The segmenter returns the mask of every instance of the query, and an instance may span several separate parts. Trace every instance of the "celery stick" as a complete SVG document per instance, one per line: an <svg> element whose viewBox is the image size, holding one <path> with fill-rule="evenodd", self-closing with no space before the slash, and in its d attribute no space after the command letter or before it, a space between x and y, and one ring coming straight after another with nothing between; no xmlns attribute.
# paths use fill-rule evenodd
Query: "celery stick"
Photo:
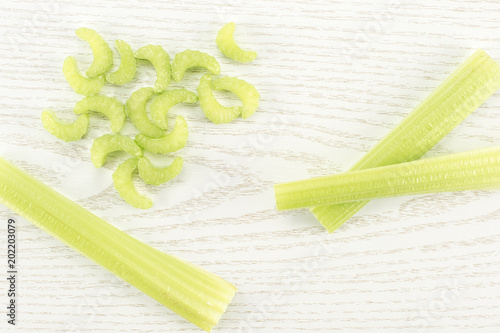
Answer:
<svg viewBox="0 0 500 333"><path fill-rule="evenodd" d="M99 229L108 233L113 234L114 239L119 240L124 243L130 243L134 246L139 245L134 251L142 256L151 255L156 261L157 266L169 272L181 272L186 271L194 274L199 270L205 272L204 270L194 265L172 266L169 262L173 260L178 261L182 261L181 259L171 256L151 247L147 246L148 252L141 251L143 243L125 233L114 234L116 228L88 211L82 208L58 192L54 191L41 182L34 178L23 172L19 173L17 168L11 168L15 171L10 175L15 178L20 186L23 184L31 191L35 191L41 194L43 204L52 205L56 204L60 206L61 211L65 211L67 214L71 214L76 210L79 215L74 217L79 219L82 224L85 219L89 220L99 220L100 222L97 230L92 229L93 225L86 226L97 234ZM191 283L196 284L202 281L202 286L210 287L209 291L213 291L213 298L221 293L229 297L228 290L225 285L219 283L220 278L214 275L208 276L204 273L193 279L186 276ZM2 170L3 165L0 162L0 171L9 173L9 171Z"/></svg>
<svg viewBox="0 0 500 333"><path fill-rule="evenodd" d="M478 50L416 108L394 129L364 156L351 170L357 170L405 162L421 158L424 154L460 123L500 87L500 66L482 50ZM370 201L366 200L335 205L318 206L311 209L318 220L329 232L333 232Z"/></svg>
<svg viewBox="0 0 500 333"><path fill-rule="evenodd" d="M187 286L190 288L184 288L181 281L192 281L193 273L189 273L189 275L184 275L183 271L189 271L187 265L177 265L182 262L178 259L173 257L169 259L167 255L163 254L162 260L164 261L163 266L166 266L161 269L161 274L165 274L162 276L160 276L161 280L160 282L154 281L151 278L149 283L158 285L162 282L167 283L169 288L174 288L170 290L172 300L177 302L182 301L182 298L188 296L200 296L207 297L213 304L215 309L220 309L221 299L228 296L224 293L217 295L209 295L206 290L212 290L206 288L213 288L207 284L198 290L190 290L191 286ZM100 245L99 247L94 246L91 241L97 235L99 235L99 231L95 232L88 237L82 236L80 231L77 233L69 233L71 234L66 233L63 235L59 234L55 236L65 242L66 239L76 238L80 241L81 239L85 240L86 238L88 245L83 244L82 246L87 246L90 248L94 248L95 251L103 251L103 250L107 253L108 248L104 246ZM140 260L139 256L134 254L136 253L143 252L147 255L142 257L148 260L149 252L153 254L152 258L153 260L159 255L156 254L157 250L147 247L147 245L141 245L135 247L131 253L126 253L122 250L118 253L123 253L128 256L123 261L124 264L130 258L134 257L135 260ZM194 270L194 275L197 274L201 271L201 273L207 275L206 277L210 278L210 273L203 273L200 269L193 266L190 270ZM110 267L104 266L102 262L96 260L85 252L79 251L84 254L111 271L114 272ZM47 223L53 223L54 225L61 224L65 220L53 220L50 219L45 221ZM155 263L151 262L144 263L150 270L150 272L155 273L151 268ZM177 310L173 307L170 307L175 311L182 315L187 312L178 312L181 311L191 310L189 309L183 309ZM111 235L116 239L120 237L115 232ZM178 291L181 289L185 289L182 294L178 295ZM39 211L37 212L35 207L35 214L44 213L44 211ZM156 287L165 289L167 287L161 285ZM65 226L66 230L65 231L71 230L71 227ZM69 245L78 249L73 242ZM46 205L43 207L52 208L55 206ZM134 283L125 278L123 279L134 285ZM103 242L110 242L109 237L107 240L103 239ZM68 219L71 217L71 212L68 217L66 215L65 219ZM193 285L198 285L197 281L193 281ZM138 269L140 271L144 270L144 266ZM144 247L147 251L139 251ZM171 275L165 275L169 270ZM131 274L124 271L123 275L124 274ZM142 290L149 294L148 291ZM7 192L8 194L12 194L11 192ZM114 258L118 257L114 254ZM102 260L106 260L105 256ZM135 268L131 268L131 270L135 270ZM144 275L140 275L145 279ZM172 261L172 264L167 262ZM137 244L141 242L136 241ZM16 192L12 195L15 196ZM158 299L153 296L157 301ZM100 227L103 228L102 224ZM111 262L115 265L116 263ZM30 188L28 184L28 189ZM109 260L111 261L113 257ZM128 266L124 268L129 268ZM120 276L119 274L116 275ZM82 223L82 221L79 222ZM102 244L108 244L104 243ZM113 250L113 248L110 249Z"/></svg>
<svg viewBox="0 0 500 333"><path fill-rule="evenodd" d="M235 292L234 286L214 275L179 259L165 254L146 245L110 225L50 188L0 158L0 201L35 224L85 255L187 319L207 331L215 326Z"/></svg>
<svg viewBox="0 0 500 333"><path fill-rule="evenodd" d="M335 175L276 185L275 190L277 206L279 210L294 209L318 205L335 204L363 200L406 195L482 189L500 189L500 146L434 158L430 158L375 168L353 171Z"/></svg>

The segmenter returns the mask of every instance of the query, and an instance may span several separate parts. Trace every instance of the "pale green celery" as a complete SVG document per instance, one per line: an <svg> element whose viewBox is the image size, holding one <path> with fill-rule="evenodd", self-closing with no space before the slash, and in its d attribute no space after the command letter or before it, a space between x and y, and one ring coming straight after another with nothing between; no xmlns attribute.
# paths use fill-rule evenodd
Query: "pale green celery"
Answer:
<svg viewBox="0 0 500 333"><path fill-rule="evenodd" d="M188 128L186 120L181 116L176 117L176 121L174 129L169 133L160 138L151 138L141 133L136 136L135 140L137 144L145 150L153 153L162 154L166 154L174 152L179 150L185 147L187 142L188 134Z"/></svg>
<svg viewBox="0 0 500 333"><path fill-rule="evenodd" d="M115 188L119 194L127 203L136 208L144 209L148 209L152 207L153 203L151 199L142 195L138 193L133 183L132 175L137 168L138 164L138 159L134 157L127 160L121 163L117 168L113 174L113 182Z"/></svg>
<svg viewBox="0 0 500 333"><path fill-rule="evenodd" d="M167 119L167 114L170 109L175 105L181 103L195 103L198 99L196 94L185 89L176 89L170 90L164 92L158 96L151 102L150 113L152 121L155 125L165 130L166 130L168 126Z"/></svg>
<svg viewBox="0 0 500 333"><path fill-rule="evenodd" d="M138 90L134 92L126 102L126 107L127 113L132 122L139 131L145 135L152 138L157 138L162 137L165 133L162 129L158 128L148 117L146 108L146 104L149 99L154 95L154 88L145 87Z"/></svg>
<svg viewBox="0 0 500 333"><path fill-rule="evenodd" d="M32 222L36 225L102 266L201 328L208 332L215 326L231 300L236 290L234 286L213 274L173 256L168 255L141 242L114 227L6 161L0 158L0 202Z"/></svg>
<svg viewBox="0 0 500 333"><path fill-rule="evenodd" d="M89 118L88 114L83 114L79 116L74 122L69 124L61 122L54 112L50 110L43 110L41 117L44 128L51 134L62 140L68 142L80 140L87 132L89 124Z"/></svg>
<svg viewBox="0 0 500 333"><path fill-rule="evenodd" d="M103 75L92 78L88 78L83 75L80 71L77 66L76 60L73 57L69 56L64 60L63 69L63 73L67 81L77 94L79 94L87 96L91 96L99 92L105 84L105 78Z"/></svg>
<svg viewBox="0 0 500 333"><path fill-rule="evenodd" d="M101 113L106 116L109 120L111 129L114 133L118 133L122 128L126 120L125 105L116 98L102 95L86 96L76 104L74 108L74 114L83 114L91 112L96 112Z"/></svg>
<svg viewBox="0 0 500 333"><path fill-rule="evenodd" d="M138 146L136 142L129 137L118 134L105 134L95 139L92 145L91 150L91 158L92 162L96 168L102 167L105 163L106 158L108 154L113 152L120 151L124 151L138 158L142 157L143 153L142 148Z"/></svg>
<svg viewBox="0 0 500 333"><path fill-rule="evenodd" d="M169 55L166 52L161 46L155 45L148 45L143 47L142 47L135 52L135 57L138 59L147 60L151 62L156 71L157 75L157 79L154 86L154 90L157 94L167 89L171 79L172 71Z"/></svg>
<svg viewBox="0 0 500 333"><path fill-rule="evenodd" d="M354 171L323 177L318 177L307 180L275 185L275 193L278 210L294 209L329 204L337 204L361 200L368 200L389 197L408 195L484 189L500 189L500 146L434 158L426 158L414 161L374 168Z"/></svg>
<svg viewBox="0 0 500 333"><path fill-rule="evenodd" d="M238 117L243 111L243 107L239 106L227 107L222 106L216 99L213 93L212 86L211 88L212 79L210 75L206 73L201 79L198 88L197 88L200 105L206 117L211 121L216 124L224 123L228 123L232 121Z"/></svg>
<svg viewBox="0 0 500 333"><path fill-rule="evenodd" d="M482 50L478 50L421 103L395 128L350 169L351 171L405 162L419 159L430 149L477 108L500 87L500 66ZM326 205L314 207L311 210L319 221L329 232L333 232L370 201L367 200L334 205Z"/></svg>
<svg viewBox="0 0 500 333"><path fill-rule="evenodd" d="M153 252L143 251L142 247L143 243L130 236L125 233L120 233L114 236L117 240L119 239L124 243L128 242L137 247L137 252L150 255L156 259L158 264L162 262L163 266L167 265L167 269L171 271L178 271L180 272L184 270L191 273L198 271L206 272L197 266L189 265L178 267L168 266L168 261L174 259L178 261L182 261L181 259L168 255L156 249L148 247ZM74 211L78 211L78 218L90 220L98 218L90 212L82 208L58 192L52 190L50 194L42 199L52 204L58 205L64 201L64 206L59 207L62 209L64 208L69 215ZM15 172L11 175L16 178L20 185L24 184L32 190L35 190L41 193L46 193L47 186L24 172ZM195 279L189 279L190 283L196 284L198 279L202 279L203 283L199 285L200 287L204 285L209 286L215 291L219 292L223 292L225 288L215 281L202 275ZM116 229L102 219L99 228L112 234ZM0 171L2 168L2 158L0 158ZM20 171L18 168L13 169ZM93 227L89 224L89 228Z"/></svg>
<svg viewBox="0 0 500 333"><path fill-rule="evenodd" d="M213 74L216 75L220 73L220 66L216 59L206 53L198 51L189 50L185 50L175 55L174 59L172 62L172 76L174 81L178 82L182 80L186 71L191 68L202 67L208 70Z"/></svg>
<svg viewBox="0 0 500 333"><path fill-rule="evenodd" d="M138 162L138 166L139 174L141 178L146 184L155 185L157 186L165 183L173 179L179 175L182 169L183 165L183 157L176 157L170 165L166 167L157 167L151 163L149 159L145 157L140 158Z"/></svg>
<svg viewBox="0 0 500 333"><path fill-rule="evenodd" d="M242 101L243 107L241 115L243 119L246 119L253 115L258 107L260 98L260 95L256 89L253 85L243 80L233 77L224 77L212 81L211 87L215 90L224 90L229 91L233 93L239 97Z"/></svg>
<svg viewBox="0 0 500 333"><path fill-rule="evenodd" d="M93 62L86 72L86 75L90 78L96 77L101 75L105 73L113 64L113 53L108 44L97 32L91 29L85 28L80 28L76 30L77 36L84 40L88 42L92 49L93 54L94 58Z"/></svg>
<svg viewBox="0 0 500 333"><path fill-rule="evenodd" d="M115 46L119 53L121 58L121 62L119 68L115 72L111 73L106 76L106 80L110 83L120 85L125 84L133 80L137 70L136 65L136 59L133 51L129 44L128 44L122 40L115 40Z"/></svg>
<svg viewBox="0 0 500 333"><path fill-rule="evenodd" d="M221 52L226 56L236 61L243 63L253 61L257 56L256 52L250 51L246 51L240 48L235 42L234 38L235 22L231 22L226 24L220 29L216 38L216 43Z"/></svg>

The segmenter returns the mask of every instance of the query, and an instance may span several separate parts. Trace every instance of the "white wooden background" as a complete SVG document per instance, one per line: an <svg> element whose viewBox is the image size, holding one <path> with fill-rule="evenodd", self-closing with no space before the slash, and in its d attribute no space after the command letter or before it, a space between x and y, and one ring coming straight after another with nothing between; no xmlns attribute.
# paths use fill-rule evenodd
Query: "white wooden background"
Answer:
<svg viewBox="0 0 500 333"><path fill-rule="evenodd" d="M3 0L0 4L0 154L116 226L159 249L183 257L233 282L240 290L215 332L392 331L396 332L471 331L498 332L500 328L500 193L476 192L417 196L374 201L333 235L328 235L307 211L275 212L272 183L345 171L394 126L476 49L483 48L493 57L500 60L500 3L496 1L399 1L395 0L315 1L198 1ZM107 119L92 116L90 131L85 139L68 145L45 132L38 116L44 108L51 108L67 119L72 119L72 107L80 98L70 89L61 72L64 57L74 55L83 69L91 62L90 48L73 34L81 25L98 30L109 42L123 38L135 49L149 43L162 45L172 55L187 48L205 51L219 58L224 75L241 77L255 84L262 94L261 107L251 119L217 126L206 120L198 106L182 106L171 113L185 115L191 130L188 146L177 154L185 158L185 168L179 179L158 188L138 184L139 190L152 196L156 206L146 213L127 206L113 189L111 173L125 155L116 155L102 169L93 168L88 154L93 139L109 131ZM8 217L18 220L18 332L200 332L196 327L1 206L1 265L6 272L6 225ZM428 154L434 156L500 144L500 93L496 94ZM242 66L222 57L214 41L218 29L229 20L237 23L236 38L243 47L258 51L257 61ZM106 87L103 92L125 101L132 91L155 81L153 68L141 64L137 79L123 87ZM189 73L181 85L194 91L202 72ZM5 278L0 284L1 304L7 303ZM1 309L2 332L10 328ZM156 163L168 163L172 157L155 158ZM135 133L129 123L123 133Z"/></svg>

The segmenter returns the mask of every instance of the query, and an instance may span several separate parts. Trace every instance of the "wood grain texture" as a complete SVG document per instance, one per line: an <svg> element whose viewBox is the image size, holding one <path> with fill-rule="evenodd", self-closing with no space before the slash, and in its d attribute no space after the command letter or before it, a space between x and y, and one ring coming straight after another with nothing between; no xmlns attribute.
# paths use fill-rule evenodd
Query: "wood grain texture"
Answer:
<svg viewBox="0 0 500 333"><path fill-rule="evenodd" d="M329 236L307 211L275 212L272 183L344 171L377 142L477 48L484 48L493 58L500 59L500 2L492 1L455 0L451 1L339 1L196 1L124 0L118 1L23 0L0 2L0 154L114 225L157 248L182 257L233 282L240 290L215 332L392 331L396 332L469 331L497 332L500 328L500 193L475 192L417 196L374 201L335 233ZM81 25L98 30L109 42L122 38L135 49L149 43L162 45L171 55L188 48L209 52L220 61L223 75L238 76L256 85L262 96L260 108L252 118L218 126L205 119L198 105L178 107L171 115L183 114L190 128L189 145L175 156L184 156L186 166L180 177L166 186L154 187L136 183L140 191L153 197L156 206L146 213L127 206L113 189L111 174L125 155L117 155L99 170L90 163L89 150L93 139L110 131L106 118L91 117L91 128L84 140L67 144L49 135L40 124L40 112L49 107L66 119L72 119L72 108L79 98L66 83L61 70L64 57L74 55L83 68L91 62L90 48L73 34ZM1 206L1 244L6 244L6 220L13 216L19 223L18 332L200 332L197 328ZM500 93L496 94L426 155L434 156L500 144ZM236 38L242 46L259 52L256 62L241 65L221 56L214 41L218 29L230 20L237 23ZM135 89L153 84L156 75L148 64L140 64L137 79L122 87L105 86L103 92L124 101ZM171 85L195 90L202 72L189 72L180 84ZM135 129L129 123L122 133L133 134ZM171 161L170 157L153 157L158 163ZM1 331L12 330L3 319ZM8 289L3 278L0 293ZM3 268L6 254L1 250Z"/></svg>

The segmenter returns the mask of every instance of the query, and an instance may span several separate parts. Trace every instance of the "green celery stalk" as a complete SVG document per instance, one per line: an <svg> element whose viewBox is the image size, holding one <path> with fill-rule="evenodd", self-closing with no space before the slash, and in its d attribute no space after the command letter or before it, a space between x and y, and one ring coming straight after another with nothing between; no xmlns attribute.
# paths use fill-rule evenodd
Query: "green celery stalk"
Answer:
<svg viewBox="0 0 500 333"><path fill-rule="evenodd" d="M1 158L0 159L0 202L100 265L206 331L210 331L217 323L234 295L236 288L228 282L213 274L180 259L157 250L139 241L109 224Z"/></svg>
<svg viewBox="0 0 500 333"><path fill-rule="evenodd" d="M376 168L353 171L335 175L276 185L275 193L278 210L294 209L329 204L338 204L355 201L407 195L482 189L500 189L500 146L491 148L434 158L429 158Z"/></svg>
<svg viewBox="0 0 500 333"><path fill-rule="evenodd" d="M176 267L168 264L173 260L180 261L182 260L168 255L158 250L147 246L146 251L142 251L144 244L124 232L112 235L114 239L119 239L123 242L128 242L133 245L138 245L134 252L144 255L154 256L156 260L155 264L165 266L165 271L178 272L180 268L180 274L184 271L195 274L199 268L203 273L204 270L192 265L183 265ZM86 210L82 210L82 208L72 201L55 191L50 191L50 194L41 199L46 200L51 204L63 202L66 204L60 208L65 209L66 214L70 214L74 211L79 211L80 223L84 223L83 219L99 219L93 214ZM226 286L219 283L219 278L214 279L206 278L203 274L194 279L190 279L188 275L186 278L194 284L198 283L202 286L208 287L215 292L227 291ZM32 189L41 193L45 193L47 186L39 181L33 182L34 178L24 173L14 173L13 177L18 177L17 179L20 184L24 184ZM99 229L112 234L117 229L100 218ZM94 232L99 233L98 229L94 228ZM92 229L92 224L87 227ZM46 203L46 201L41 201L41 203Z"/></svg>
<svg viewBox="0 0 500 333"><path fill-rule="evenodd" d="M419 105L395 128L349 170L352 171L412 161L420 158L476 109L500 87L500 66L483 51L479 49ZM350 203L324 205L312 207L311 211L319 221L329 232L333 232L370 201L364 200Z"/></svg>

